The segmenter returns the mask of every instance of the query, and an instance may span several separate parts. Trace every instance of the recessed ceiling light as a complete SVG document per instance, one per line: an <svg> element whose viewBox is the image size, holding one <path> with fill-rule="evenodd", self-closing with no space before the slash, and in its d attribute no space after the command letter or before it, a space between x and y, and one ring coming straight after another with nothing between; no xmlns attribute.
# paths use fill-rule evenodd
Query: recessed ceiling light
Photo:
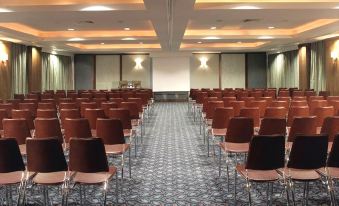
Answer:
<svg viewBox="0 0 339 206"><path fill-rule="evenodd" d="M269 36L259 36L258 39L273 39L275 37Z"/></svg>
<svg viewBox="0 0 339 206"><path fill-rule="evenodd" d="M68 39L68 41L83 41L85 39L81 38L72 38Z"/></svg>
<svg viewBox="0 0 339 206"><path fill-rule="evenodd" d="M0 13L5 12L12 12L14 11L4 8L0 8Z"/></svg>
<svg viewBox="0 0 339 206"><path fill-rule="evenodd" d="M211 27L209 28L213 30L214 30L218 27L213 26Z"/></svg>
<svg viewBox="0 0 339 206"><path fill-rule="evenodd" d="M201 39L211 40L215 40L220 39L220 37L212 36L207 36L209 37L205 37Z"/></svg>
<svg viewBox="0 0 339 206"><path fill-rule="evenodd" d="M272 26L269 26L268 29L274 29L276 27Z"/></svg>
<svg viewBox="0 0 339 206"><path fill-rule="evenodd" d="M74 31L76 29L70 28L66 29L69 31Z"/></svg>
<svg viewBox="0 0 339 206"><path fill-rule="evenodd" d="M112 8L105 6L99 5L95 5L97 6L89 6L82 9L80 10L83 11L109 11L113 10Z"/></svg>
<svg viewBox="0 0 339 206"><path fill-rule="evenodd" d="M143 44L143 42L139 42L139 44Z"/></svg>
<svg viewBox="0 0 339 206"><path fill-rule="evenodd" d="M339 6L338 6L333 9L339 9Z"/></svg>
<svg viewBox="0 0 339 206"><path fill-rule="evenodd" d="M53 50L51 53L51 54L56 55L57 53L57 52Z"/></svg>
<svg viewBox="0 0 339 206"><path fill-rule="evenodd" d="M127 38L123 38L120 40L136 40L136 38L128 37Z"/></svg>
<svg viewBox="0 0 339 206"><path fill-rule="evenodd" d="M239 41L236 43L240 44L243 42Z"/></svg>
<svg viewBox="0 0 339 206"><path fill-rule="evenodd" d="M125 27L124 30L128 30L127 31L131 29L129 27Z"/></svg>
<svg viewBox="0 0 339 206"><path fill-rule="evenodd" d="M196 43L200 44L203 42L199 41Z"/></svg>
<svg viewBox="0 0 339 206"><path fill-rule="evenodd" d="M250 9L260 9L260 8L256 6L252 6L246 5L248 6L244 5L246 6L238 6L231 8L234 9L245 9L243 10Z"/></svg>
<svg viewBox="0 0 339 206"><path fill-rule="evenodd" d="M106 44L102 42L103 43L99 43L102 45Z"/></svg>

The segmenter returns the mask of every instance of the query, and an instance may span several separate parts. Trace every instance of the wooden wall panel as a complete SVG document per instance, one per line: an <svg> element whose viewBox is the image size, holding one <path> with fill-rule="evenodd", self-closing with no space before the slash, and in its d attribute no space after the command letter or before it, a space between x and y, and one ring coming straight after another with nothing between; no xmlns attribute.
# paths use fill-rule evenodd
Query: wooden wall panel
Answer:
<svg viewBox="0 0 339 206"><path fill-rule="evenodd" d="M27 61L28 81L28 90L29 92L34 91L41 91L42 85L42 53L41 48L33 47L28 47L27 50Z"/></svg>
<svg viewBox="0 0 339 206"><path fill-rule="evenodd" d="M299 48L299 54L298 52L299 62L299 88L305 90L303 89L308 89L310 86L310 50L308 45L301 45Z"/></svg>
<svg viewBox="0 0 339 206"><path fill-rule="evenodd" d="M326 52L325 56L326 80L326 86L328 91L330 91L331 95L339 95L339 68L338 63L339 65L339 59L335 60L331 58L331 52L335 50L339 53L339 37L331 39L325 40L325 52Z"/></svg>
<svg viewBox="0 0 339 206"><path fill-rule="evenodd" d="M10 62L9 60L5 62L0 61L0 99L7 99L11 98L11 94L12 88L11 89L12 84L11 73L11 67ZM7 42L4 42L0 41L0 52L3 52L7 54L9 59L11 59L11 54L10 50L11 46L11 43Z"/></svg>

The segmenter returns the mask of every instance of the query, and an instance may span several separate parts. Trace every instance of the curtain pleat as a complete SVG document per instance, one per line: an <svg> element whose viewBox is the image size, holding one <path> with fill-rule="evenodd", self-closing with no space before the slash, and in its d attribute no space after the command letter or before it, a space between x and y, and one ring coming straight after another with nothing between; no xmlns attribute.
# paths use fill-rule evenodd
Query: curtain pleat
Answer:
<svg viewBox="0 0 339 206"><path fill-rule="evenodd" d="M278 54L274 54L268 55L268 59L267 86L270 87L280 88L281 87L298 87L299 85L299 70L298 55L298 51L296 50L292 50L294 51L290 51Z"/></svg>
<svg viewBox="0 0 339 206"><path fill-rule="evenodd" d="M323 41L318 41L320 42L311 43L310 48L310 88L315 90L316 91L325 91L326 89L326 83L325 62L325 42Z"/></svg>
<svg viewBox="0 0 339 206"><path fill-rule="evenodd" d="M12 51L11 58L11 67L12 73L11 71L12 81L12 92L13 94L17 94L21 93L23 94L27 93L28 89L27 72L27 56L26 58L27 52L27 46L13 43L11 45L11 53Z"/></svg>
<svg viewBox="0 0 339 206"><path fill-rule="evenodd" d="M42 53L42 90L62 90L73 89L73 75L72 58L69 56L55 55L47 53Z"/></svg>

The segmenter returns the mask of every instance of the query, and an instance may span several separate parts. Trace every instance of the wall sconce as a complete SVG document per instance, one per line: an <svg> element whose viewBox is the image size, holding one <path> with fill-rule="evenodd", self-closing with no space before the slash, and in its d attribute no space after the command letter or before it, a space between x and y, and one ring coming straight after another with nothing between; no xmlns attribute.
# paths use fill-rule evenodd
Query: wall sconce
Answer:
<svg viewBox="0 0 339 206"><path fill-rule="evenodd" d="M332 51L331 53L331 57L335 62L338 58L338 52L336 51Z"/></svg>
<svg viewBox="0 0 339 206"><path fill-rule="evenodd" d="M138 70L142 69L144 67L142 65L143 59L139 57L134 60L135 62L135 67L134 68Z"/></svg>
<svg viewBox="0 0 339 206"><path fill-rule="evenodd" d="M8 60L8 54L3 52L1 52L0 55L0 60L2 63L6 63Z"/></svg>
<svg viewBox="0 0 339 206"><path fill-rule="evenodd" d="M200 60L200 68L205 69L209 68L208 67L207 63L208 59L206 57L202 57L198 60Z"/></svg>

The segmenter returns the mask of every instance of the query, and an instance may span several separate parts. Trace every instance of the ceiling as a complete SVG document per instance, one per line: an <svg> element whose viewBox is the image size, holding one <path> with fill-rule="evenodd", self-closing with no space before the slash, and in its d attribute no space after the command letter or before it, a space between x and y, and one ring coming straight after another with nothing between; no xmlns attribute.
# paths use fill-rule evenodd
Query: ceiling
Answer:
<svg viewBox="0 0 339 206"><path fill-rule="evenodd" d="M152 52L191 51L233 52L252 51L265 51L280 50L287 47L295 47L299 44L318 40L339 35L339 0L289 0L285 1L279 0L95 0L0 0L0 39L31 45L39 46L48 51L76 53Z"/></svg>

